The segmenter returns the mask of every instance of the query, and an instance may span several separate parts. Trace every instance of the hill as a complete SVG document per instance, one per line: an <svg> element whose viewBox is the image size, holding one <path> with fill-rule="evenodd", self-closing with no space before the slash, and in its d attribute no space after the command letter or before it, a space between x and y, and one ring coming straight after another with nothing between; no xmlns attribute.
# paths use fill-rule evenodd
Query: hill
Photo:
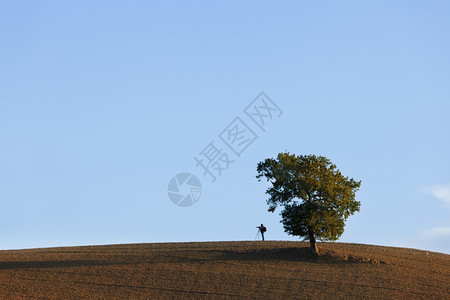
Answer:
<svg viewBox="0 0 450 300"><path fill-rule="evenodd" d="M349 299L354 298L403 298L450 299L450 255L411 249L340 243L319 243L321 254L317 259L308 254L307 243L267 241L263 242L215 242L191 243L135 244L0 251L0 299L159 299L190 298L203 299L257 298L266 299L333 298Z"/></svg>

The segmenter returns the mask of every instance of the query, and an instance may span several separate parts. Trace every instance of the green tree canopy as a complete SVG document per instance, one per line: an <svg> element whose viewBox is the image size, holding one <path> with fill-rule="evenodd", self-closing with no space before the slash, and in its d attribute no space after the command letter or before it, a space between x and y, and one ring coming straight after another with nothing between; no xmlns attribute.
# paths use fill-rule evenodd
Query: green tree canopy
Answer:
<svg viewBox="0 0 450 300"><path fill-rule="evenodd" d="M360 202L355 200L355 194L361 183L342 175L335 165L326 157L313 155L297 155L287 153L279 153L276 159L270 158L257 164L258 180L264 177L272 184L265 192L270 196L267 202L270 212L274 212L278 205L283 206L281 214L285 231L289 234L302 237L310 241L312 253L317 254L316 237L320 240L336 240L343 234L345 223L348 217L360 209Z"/></svg>

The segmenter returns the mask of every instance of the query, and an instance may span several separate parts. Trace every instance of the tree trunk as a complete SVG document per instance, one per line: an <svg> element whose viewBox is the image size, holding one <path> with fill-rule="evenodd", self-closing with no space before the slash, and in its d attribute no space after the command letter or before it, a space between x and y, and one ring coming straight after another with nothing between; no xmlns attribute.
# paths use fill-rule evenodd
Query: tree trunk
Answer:
<svg viewBox="0 0 450 300"><path fill-rule="evenodd" d="M311 252L314 256L318 256L318 249L316 244L316 240L314 235L315 234L311 232L309 233L310 247Z"/></svg>

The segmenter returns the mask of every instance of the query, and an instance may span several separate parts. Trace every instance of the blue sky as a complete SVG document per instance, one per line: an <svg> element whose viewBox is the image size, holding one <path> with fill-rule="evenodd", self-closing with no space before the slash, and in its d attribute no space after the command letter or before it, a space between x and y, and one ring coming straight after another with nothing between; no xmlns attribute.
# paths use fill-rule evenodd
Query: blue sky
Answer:
<svg viewBox="0 0 450 300"><path fill-rule="evenodd" d="M0 249L140 242L254 240L258 223L268 226L267 240L298 240L283 232L278 209L273 215L267 211L265 190L268 184L256 180L256 163L285 150L297 154L327 155L345 175L363 181L356 198L361 202L361 211L349 219L341 241L417 248L450 253L450 117L450 18L450 1L319 1L247 1L189 1L78 1L0 2ZM193 173L202 182L202 196L195 205L184 208L176 206L169 200L167 189L171 177L183 172ZM234 161L214 182L197 167L194 159L212 141ZM220 140L219 135L238 116L259 137L238 157ZM281 116L274 115L263 132L243 111L262 91L284 112Z"/></svg>

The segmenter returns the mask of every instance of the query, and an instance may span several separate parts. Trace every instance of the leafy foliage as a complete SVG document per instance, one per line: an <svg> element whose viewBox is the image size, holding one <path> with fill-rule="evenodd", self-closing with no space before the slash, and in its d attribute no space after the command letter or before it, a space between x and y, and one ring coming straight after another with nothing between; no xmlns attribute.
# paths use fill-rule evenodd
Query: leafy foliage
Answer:
<svg viewBox="0 0 450 300"><path fill-rule="evenodd" d="M336 240L343 234L345 223L348 217L360 209L360 202L355 200L355 193L359 189L361 182L344 176L330 160L323 156L307 155L297 155L287 153L279 153L276 159L269 158L262 162L258 163L257 169L258 175L256 176L260 181L263 176L272 184L265 192L271 197L267 200L270 212L274 212L278 205L285 207L281 213L283 226L286 232L292 235L300 236L310 240L316 237L322 240Z"/></svg>

